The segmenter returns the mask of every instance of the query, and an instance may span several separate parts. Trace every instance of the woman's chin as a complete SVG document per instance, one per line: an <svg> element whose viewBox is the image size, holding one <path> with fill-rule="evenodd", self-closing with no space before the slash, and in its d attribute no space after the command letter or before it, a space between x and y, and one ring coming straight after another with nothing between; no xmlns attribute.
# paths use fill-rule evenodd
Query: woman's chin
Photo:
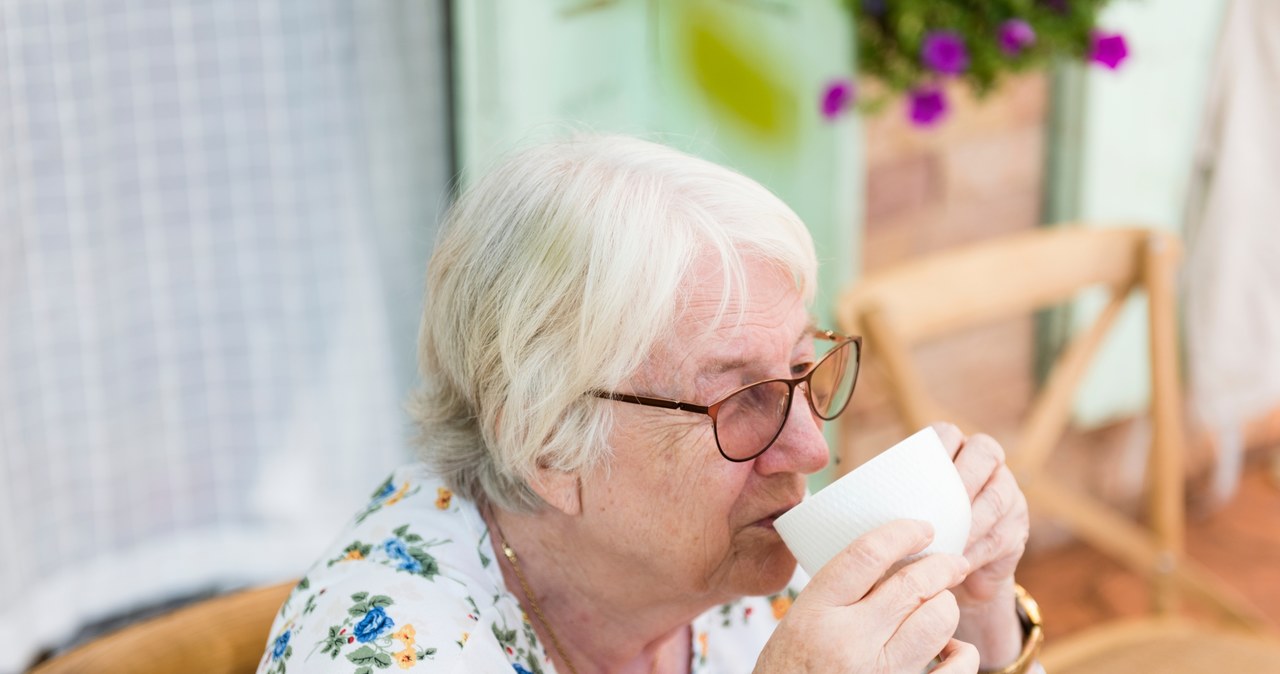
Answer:
<svg viewBox="0 0 1280 674"><path fill-rule="evenodd" d="M793 578L797 564L796 559L779 540L776 545L769 546L765 549L757 551L756 564L748 564L748 568L744 568L744 577L739 578L744 586L739 594L746 596L761 596L775 594L782 590Z"/></svg>

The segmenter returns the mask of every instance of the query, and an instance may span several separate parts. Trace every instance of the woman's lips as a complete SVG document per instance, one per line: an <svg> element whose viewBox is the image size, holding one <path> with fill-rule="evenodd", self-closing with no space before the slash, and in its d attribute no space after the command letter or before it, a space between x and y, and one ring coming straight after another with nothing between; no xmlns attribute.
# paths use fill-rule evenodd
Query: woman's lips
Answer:
<svg viewBox="0 0 1280 674"><path fill-rule="evenodd" d="M787 505L778 509L766 516L758 520L753 524L760 526L769 530L773 530L776 519L799 503L798 499L796 502Z"/></svg>

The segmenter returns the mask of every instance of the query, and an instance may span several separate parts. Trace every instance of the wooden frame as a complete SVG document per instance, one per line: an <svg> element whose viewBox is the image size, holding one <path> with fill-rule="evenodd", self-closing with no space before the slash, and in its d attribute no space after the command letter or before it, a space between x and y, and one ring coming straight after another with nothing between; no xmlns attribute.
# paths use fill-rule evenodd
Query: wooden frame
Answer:
<svg viewBox="0 0 1280 674"><path fill-rule="evenodd" d="M292 581L278 585L242 591L201 601L178 610L125 628L97 639L43 663L31 670L31 674L77 674L87 672L102 674L166 674L174 672L199 672L205 674L250 674L256 670L267 645L270 627L281 606L297 583Z"/></svg>
<svg viewBox="0 0 1280 674"><path fill-rule="evenodd" d="M1184 554L1184 443L1181 418L1183 410L1178 361L1175 274L1182 247L1175 236L1136 227L1106 229L1064 226L1025 233L930 256L865 278L844 293L837 303L837 320L841 330L866 336L868 361L877 361L886 373L894 408L911 429L939 420L955 421L969 433L979 429L950 413L931 396L911 357L911 347L943 335L1065 302L1086 288L1104 287L1110 299L1093 324L1082 331L1063 349L1031 407L1014 446L1008 448L1009 463L1033 509L1066 525L1078 537L1151 581L1155 625L1171 625L1181 596L1198 600L1234 627L1266 632L1266 622L1249 601ZM1060 480L1046 470L1046 462L1070 421L1073 397L1095 354L1131 293L1147 294L1150 343L1153 442L1148 458L1147 521L1143 524ZM1052 644L1045 653L1046 664L1068 665L1072 658L1056 661ZM1126 629L1129 634L1148 634L1151 626ZM1115 634L1102 633L1108 643L1116 642ZM1086 646L1078 652L1096 653L1098 649Z"/></svg>

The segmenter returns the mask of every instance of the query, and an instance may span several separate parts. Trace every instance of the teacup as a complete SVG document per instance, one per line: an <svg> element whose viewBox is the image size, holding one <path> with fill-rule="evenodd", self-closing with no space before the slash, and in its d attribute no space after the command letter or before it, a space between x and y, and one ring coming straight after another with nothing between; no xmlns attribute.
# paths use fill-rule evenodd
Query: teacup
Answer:
<svg viewBox="0 0 1280 674"><path fill-rule="evenodd" d="M808 498L776 519L774 526L803 569L812 576L833 557L857 538L886 523L902 518L929 521L935 530L934 539L926 549L908 559L938 552L962 555L970 532L971 512L968 495L951 459L936 432L928 426L895 445Z"/></svg>

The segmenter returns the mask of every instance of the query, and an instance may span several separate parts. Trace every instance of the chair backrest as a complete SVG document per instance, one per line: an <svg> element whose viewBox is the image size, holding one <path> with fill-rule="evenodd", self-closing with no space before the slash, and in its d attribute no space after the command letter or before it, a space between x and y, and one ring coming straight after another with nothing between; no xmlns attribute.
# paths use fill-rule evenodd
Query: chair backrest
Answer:
<svg viewBox="0 0 1280 674"><path fill-rule="evenodd" d="M210 674L250 674L255 671L265 650L269 631L276 614L296 582L289 582L274 586L244 591L204 600L172 612L125 628L97 639L37 666L30 674L68 674L90 672L101 674L169 674L179 672Z"/></svg>
<svg viewBox="0 0 1280 674"><path fill-rule="evenodd" d="M1110 299L1091 326L1079 332L1059 354L1008 452L1008 462L1034 509L1063 524L1079 538L1151 580L1156 614L1174 611L1180 593L1202 600L1233 622L1256 628L1264 623L1253 606L1184 555L1184 447L1177 339L1175 274L1182 247L1175 236L1139 228L1088 228L1070 225L1038 230L928 256L859 280L838 301L837 316L841 329L866 337L867 361L876 362L885 372L894 406L907 425L918 428L936 420L956 421L967 433L980 430L949 413L931 396L912 360L911 347L948 334L1059 304L1090 288L1105 288ZM1070 421L1074 395L1093 358L1131 293L1140 291L1147 295L1150 346L1153 440L1147 463L1147 517L1145 523L1068 484L1046 470L1046 462Z"/></svg>

